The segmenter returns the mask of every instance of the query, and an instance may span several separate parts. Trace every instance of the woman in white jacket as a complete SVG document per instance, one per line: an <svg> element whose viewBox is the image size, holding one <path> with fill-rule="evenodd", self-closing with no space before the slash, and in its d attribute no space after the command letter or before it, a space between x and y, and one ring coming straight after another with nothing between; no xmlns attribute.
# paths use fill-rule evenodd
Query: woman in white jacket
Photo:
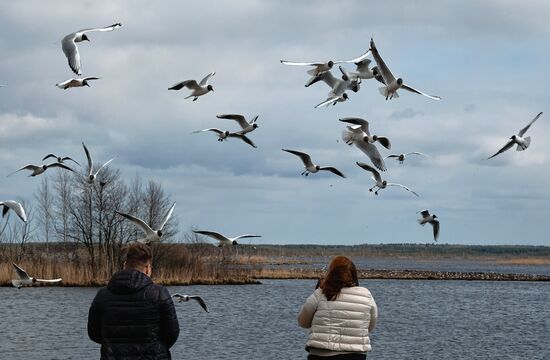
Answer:
<svg viewBox="0 0 550 360"><path fill-rule="evenodd" d="M369 290L363 287L359 287L356 267L348 257L338 256L332 260L326 277L319 282L319 287L307 299L298 316L298 322L301 327L310 329L306 349L309 353L308 360L333 359L344 360L366 360L366 353L371 350L369 335L374 328L377 320L377 306Z"/></svg>

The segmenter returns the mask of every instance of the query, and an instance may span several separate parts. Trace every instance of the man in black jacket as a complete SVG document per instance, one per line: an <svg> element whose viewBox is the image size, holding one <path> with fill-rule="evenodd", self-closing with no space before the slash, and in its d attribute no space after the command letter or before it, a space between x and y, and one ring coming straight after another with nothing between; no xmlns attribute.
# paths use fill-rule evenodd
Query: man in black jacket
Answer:
<svg viewBox="0 0 550 360"><path fill-rule="evenodd" d="M167 289L163 286L154 284L151 278L152 268L152 254L150 249L146 244L136 243L128 246L125 265L125 269L114 274L106 287L99 290L89 310L88 325L88 334L91 340L101 345L101 359L148 360L172 359L169 350L175 343L179 335L179 325L172 299Z"/></svg>

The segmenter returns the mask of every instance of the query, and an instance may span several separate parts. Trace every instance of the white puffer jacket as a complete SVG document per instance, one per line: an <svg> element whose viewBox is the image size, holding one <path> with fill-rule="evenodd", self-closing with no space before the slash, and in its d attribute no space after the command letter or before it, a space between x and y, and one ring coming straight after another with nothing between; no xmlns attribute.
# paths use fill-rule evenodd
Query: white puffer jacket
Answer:
<svg viewBox="0 0 550 360"><path fill-rule="evenodd" d="M302 327L311 329L305 348L321 349L334 352L345 352L364 353L371 350L369 334L374 329L377 319L377 306L369 290L363 287L356 286L342 289L336 300L329 302L319 288L313 294L309 296L302 308L298 317L298 323Z"/></svg>

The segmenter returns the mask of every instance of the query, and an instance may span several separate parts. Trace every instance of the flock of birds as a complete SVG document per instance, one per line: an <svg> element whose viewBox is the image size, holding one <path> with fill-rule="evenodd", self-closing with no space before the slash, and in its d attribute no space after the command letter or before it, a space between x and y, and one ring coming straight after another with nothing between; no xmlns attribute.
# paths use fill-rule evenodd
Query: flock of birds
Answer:
<svg viewBox="0 0 550 360"><path fill-rule="evenodd" d="M350 60L319 62L297 62L281 60L282 64L291 66L310 67L306 73L310 76L304 87L309 87L319 82L325 83L330 89L326 99L318 104L315 108L332 105L349 100L348 91L359 92L363 80L374 79L380 83L379 92L388 100L399 97L398 90L403 90L435 100L441 100L441 97L425 93L406 84L401 77L396 78L382 58L372 38L369 49L360 56ZM390 187L398 187L418 197L417 193L403 184L389 182L382 178L381 172L386 171L385 159L396 159L401 165L410 156L429 156L417 151L390 155L383 158L378 149L377 145L391 150L391 143L388 137L372 134L367 120L356 117L344 117L339 120L346 126L342 133L342 140L348 145L354 145L368 157L372 165L362 162L355 163L370 174L375 184L369 190L377 196L380 190ZM86 34L94 32L109 32L121 27L120 22L106 27L85 29L67 35L60 41L70 69L80 77L82 73L81 59L77 43L90 40ZM220 114L216 118L235 121L240 130L232 131L216 128L208 128L196 131L192 133L213 132L221 143L229 138L237 138L255 148L255 143L247 136L258 128L258 115L249 121L241 114ZM168 211L162 224L156 230L141 219L127 213L116 212L121 216L130 221L143 231L145 236L138 241L144 243L159 241L163 234L163 229L175 209L175 202ZM194 80L180 81L167 89L177 91L185 88L191 92L185 98L195 100L215 90L209 82L216 73L212 71L200 81ZM80 166L77 161L67 156L49 154L41 160L56 159L53 163L39 165L31 164L23 166L15 172L26 170L31 171L30 176L40 175L50 168L57 168L78 173L65 163L71 161ZM318 166L306 152L290 149L281 150L299 157L305 169L301 174L305 176L323 171L327 171L345 179L344 174L334 166ZM515 146L518 151L527 150L532 139L524 134L542 114L541 111L530 123L510 138L504 146L488 159L493 158ZM227 246L238 245L237 240L244 238L257 238L261 235L247 234L231 238L214 231L196 230L195 233L209 237L217 241L219 246ZM84 180L89 184L93 184L101 170L116 158L112 158L94 171L92 156L86 146L82 143L87 160L87 171ZM440 225L438 217L427 210L421 210L418 223L422 225L429 224L433 227L434 241L438 240ZM58 282L62 279L45 280L29 277L27 273L17 265L13 264L20 279L12 281L14 286L19 287L37 282ZM101 79L95 76L71 78L55 85L61 89L89 86L89 81ZM10 210L14 211L22 221L27 222L25 211L21 204L12 200L0 202L3 207L3 217ZM200 297L175 294L179 301L197 300L207 312L206 306ZM348 71L341 64L355 64L355 71ZM331 72L336 64L340 73L336 76ZM370 54L377 65L371 67Z"/></svg>

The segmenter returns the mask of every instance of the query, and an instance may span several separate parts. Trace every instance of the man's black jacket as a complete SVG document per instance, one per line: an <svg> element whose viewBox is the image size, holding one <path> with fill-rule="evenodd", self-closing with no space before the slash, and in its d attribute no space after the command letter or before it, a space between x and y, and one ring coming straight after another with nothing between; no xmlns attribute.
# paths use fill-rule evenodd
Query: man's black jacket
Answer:
<svg viewBox="0 0 550 360"><path fill-rule="evenodd" d="M149 276L137 270L127 269L114 274L107 286L99 290L89 310L88 325L88 333L91 340L101 344L101 359L149 360L166 359L171 359L169 348L173 346L179 335L179 326L173 302L166 287L154 284Z"/></svg>

